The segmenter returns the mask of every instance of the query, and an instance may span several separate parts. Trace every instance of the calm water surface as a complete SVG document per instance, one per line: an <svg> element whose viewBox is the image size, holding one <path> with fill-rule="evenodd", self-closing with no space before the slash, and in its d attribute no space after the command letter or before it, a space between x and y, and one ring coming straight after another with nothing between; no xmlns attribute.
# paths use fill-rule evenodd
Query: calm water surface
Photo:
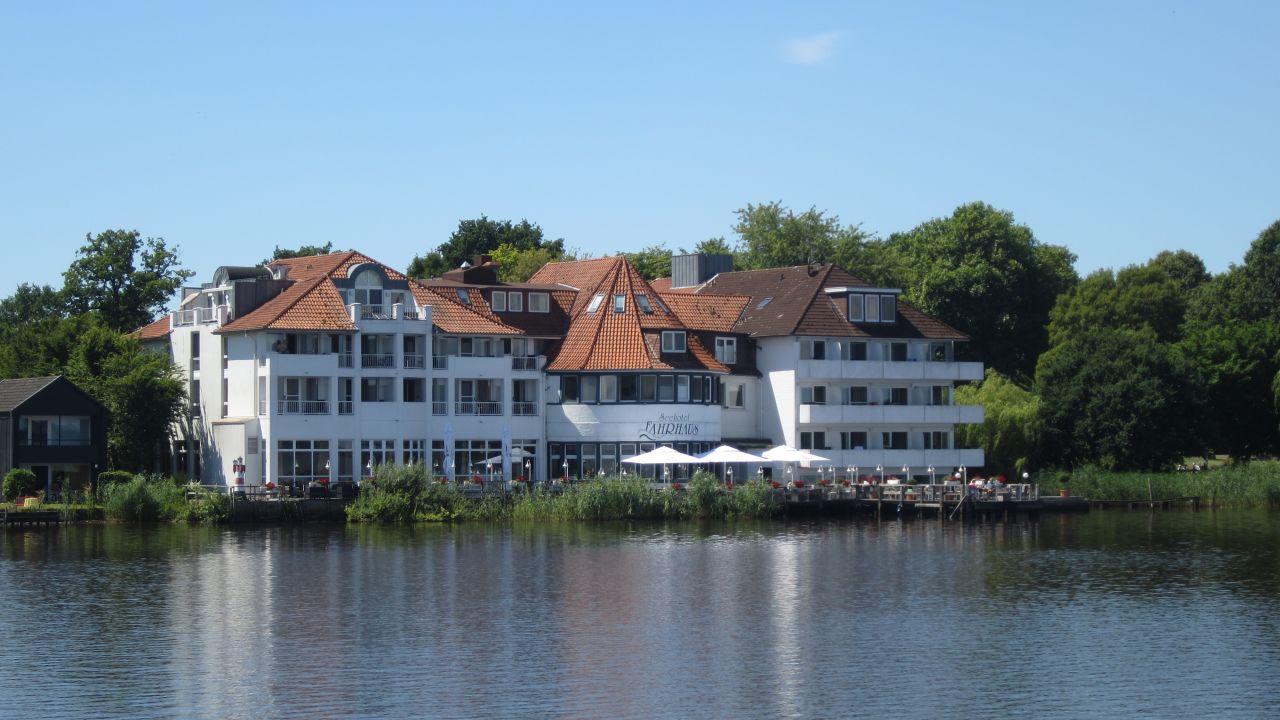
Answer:
<svg viewBox="0 0 1280 720"><path fill-rule="evenodd" d="M0 612L6 628L0 651L0 715L27 718L669 717L674 718L830 717L1280 717L1280 515L1257 512L1095 513L1007 525L849 520L737 525L368 528L323 526L252 529L77 527L0 533Z"/></svg>

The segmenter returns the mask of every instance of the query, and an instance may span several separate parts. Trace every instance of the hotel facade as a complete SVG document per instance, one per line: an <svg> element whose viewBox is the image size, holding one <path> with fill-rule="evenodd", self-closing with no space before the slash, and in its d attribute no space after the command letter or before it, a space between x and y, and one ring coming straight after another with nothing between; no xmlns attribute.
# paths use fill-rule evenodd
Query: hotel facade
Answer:
<svg viewBox="0 0 1280 720"><path fill-rule="evenodd" d="M966 336L900 301L898 289L875 287L830 264L733 273L728 256L680 256L673 259L674 276L647 283L623 256L547 264L525 283L500 283L496 265L484 257L432 280L411 279L357 251L276 261L265 267L222 267L201 287L184 289L178 309L135 333L142 341L171 356L188 382L191 403L174 448L169 468L205 483L302 484L321 479L340 484L357 481L384 463L422 463L440 475L539 480L614 475L622 459L666 444L692 454L724 443L751 450L784 443L828 458L838 473L931 475L984 464L982 450L955 447L955 425L982 422L983 408L954 404L955 383L982 379L982 364L956 360L956 347ZM676 480L690 468L672 468Z"/></svg>

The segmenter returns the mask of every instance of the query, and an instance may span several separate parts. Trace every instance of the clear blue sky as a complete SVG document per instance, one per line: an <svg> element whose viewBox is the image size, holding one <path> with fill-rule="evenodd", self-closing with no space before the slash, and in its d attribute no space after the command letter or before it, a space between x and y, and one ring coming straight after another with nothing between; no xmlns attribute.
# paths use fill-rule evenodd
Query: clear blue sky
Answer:
<svg viewBox="0 0 1280 720"><path fill-rule="evenodd" d="M672 249L730 233L735 208L776 199L798 210L813 205L885 237L978 199L1012 212L1043 241L1070 247L1082 272L1142 262L1161 249L1189 249L1216 272L1239 260L1259 231L1280 217L1280 52L1280 4L1223 2L687 3L122 3L3 2L0 6L0 274L0 296L26 281L56 285L87 233L119 227L166 238L202 282L220 265L253 263L281 247L334 242L398 267L441 243L463 218L528 219L580 250L597 256L662 242Z"/></svg>

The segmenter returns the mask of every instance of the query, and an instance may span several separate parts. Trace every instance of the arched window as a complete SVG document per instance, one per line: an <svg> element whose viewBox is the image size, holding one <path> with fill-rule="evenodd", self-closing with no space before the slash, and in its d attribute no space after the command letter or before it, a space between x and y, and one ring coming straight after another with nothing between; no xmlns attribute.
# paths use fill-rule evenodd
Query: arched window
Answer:
<svg viewBox="0 0 1280 720"><path fill-rule="evenodd" d="M354 302L362 304L362 316L374 316L384 314L384 295L382 274L376 269L372 267L366 267L361 269L357 269L354 275Z"/></svg>

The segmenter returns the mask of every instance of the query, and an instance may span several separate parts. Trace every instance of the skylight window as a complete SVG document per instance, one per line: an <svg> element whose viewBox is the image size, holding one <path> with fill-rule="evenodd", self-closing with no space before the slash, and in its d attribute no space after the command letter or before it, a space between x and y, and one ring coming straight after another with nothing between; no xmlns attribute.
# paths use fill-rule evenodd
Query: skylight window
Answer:
<svg viewBox="0 0 1280 720"><path fill-rule="evenodd" d="M669 309L664 303L659 296L655 295L654 301L657 305L663 312L667 314L671 314Z"/></svg>
<svg viewBox="0 0 1280 720"><path fill-rule="evenodd" d="M625 295L621 294L615 294L613 302L613 313L625 313Z"/></svg>
<svg viewBox="0 0 1280 720"><path fill-rule="evenodd" d="M755 309L762 309L768 306L772 302L773 298L772 296L763 298L757 305Z"/></svg>
<svg viewBox="0 0 1280 720"><path fill-rule="evenodd" d="M635 300L637 305L643 313L652 314L653 310L651 305L647 296L643 294L635 294Z"/></svg>
<svg viewBox="0 0 1280 720"><path fill-rule="evenodd" d="M589 303L586 312L590 314L593 314L597 312L604 298L604 294L596 294Z"/></svg>
<svg viewBox="0 0 1280 720"><path fill-rule="evenodd" d="M465 305L470 305L471 303L469 294L467 289L461 288L456 290L460 302Z"/></svg>

